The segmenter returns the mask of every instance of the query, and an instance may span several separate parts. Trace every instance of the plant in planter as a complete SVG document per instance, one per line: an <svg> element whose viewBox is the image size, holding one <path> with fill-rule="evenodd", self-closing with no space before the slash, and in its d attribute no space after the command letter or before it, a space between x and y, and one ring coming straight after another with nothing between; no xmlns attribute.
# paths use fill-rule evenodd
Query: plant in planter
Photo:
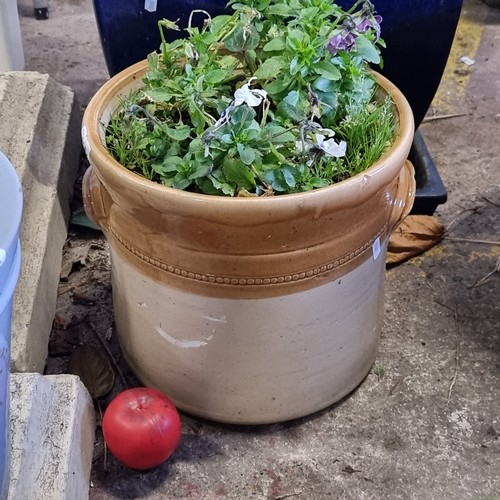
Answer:
<svg viewBox="0 0 500 500"><path fill-rule="evenodd" d="M328 406L355 388L373 365L381 329L385 255L389 234L411 208L415 186L412 167L406 160L413 136L413 118L407 101L388 80L369 71L368 63L379 63L380 21L371 3L358 1L347 12L329 0L261 0L232 4L234 15L207 16L204 28L188 28L188 38L161 45L160 52L116 75L100 89L85 111L82 136L91 165L84 178L84 202L88 215L102 227L110 243L116 325L124 356L143 382L164 390L181 409L216 420L241 423L265 423L298 417ZM176 29L176 24L163 19L160 29Z"/></svg>
<svg viewBox="0 0 500 500"><path fill-rule="evenodd" d="M394 135L396 121L389 96L382 98L376 93L377 83L367 67L368 62L379 63L380 24L371 3L359 0L347 13L331 2L319 1L307 2L307 9L299 0L287 2L233 3L234 14L212 18L206 12L196 11L192 14L207 15L204 29L188 27L189 38L166 44L163 29L177 29L177 24L164 20L159 22L163 41L160 54L151 53L143 88L126 99L120 111L113 116L107 130L106 145L117 161L147 178L175 188L217 195L257 196L305 191L329 185L355 175L373 164L390 145Z"/></svg>

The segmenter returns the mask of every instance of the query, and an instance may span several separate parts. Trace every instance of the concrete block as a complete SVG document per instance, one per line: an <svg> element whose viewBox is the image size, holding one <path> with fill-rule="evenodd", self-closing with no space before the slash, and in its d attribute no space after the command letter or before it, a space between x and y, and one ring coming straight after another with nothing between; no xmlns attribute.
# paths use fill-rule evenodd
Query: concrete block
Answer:
<svg viewBox="0 0 500 500"><path fill-rule="evenodd" d="M14 299L12 328L11 369L15 372L43 372L48 352L48 341L55 312L57 293L62 257L62 250L67 234L67 225L70 213L69 205L78 168L81 149L80 131L81 113L72 90L59 84L47 75L31 72L0 72L0 148L7 156L15 167L22 183L24 200L23 219L20 232L22 252L22 262L21 273Z"/></svg>
<svg viewBox="0 0 500 500"><path fill-rule="evenodd" d="M11 375L10 429L11 437L10 484L7 500L88 500L90 475L95 433L95 416L91 397L77 376L69 375L55 375L45 376L35 373L21 373Z"/></svg>

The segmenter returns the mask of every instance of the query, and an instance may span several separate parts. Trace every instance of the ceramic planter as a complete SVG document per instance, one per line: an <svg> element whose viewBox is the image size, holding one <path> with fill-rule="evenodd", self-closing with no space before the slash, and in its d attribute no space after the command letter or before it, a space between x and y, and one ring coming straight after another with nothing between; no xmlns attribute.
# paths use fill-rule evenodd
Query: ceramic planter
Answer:
<svg viewBox="0 0 500 500"><path fill-rule="evenodd" d="M262 198L232 198L196 194L168 188L141 178L114 161L104 148L104 126L120 102L120 97L141 85L146 63L140 62L111 79L99 90L85 111L82 136L91 165L83 180L85 211L103 230L110 244L116 327L124 356L143 383L162 389L182 410L214 420L237 423L268 423L296 418L326 407L352 391L368 373L376 356L382 322L385 257L389 234L411 208L415 189L413 169L407 158L414 133L412 111L401 93L385 78L378 76L380 84L393 97L400 121L399 133L391 150L364 173L332 186L305 193Z"/></svg>
<svg viewBox="0 0 500 500"><path fill-rule="evenodd" d="M22 210L22 193L20 183L14 168L5 156L0 151L0 292L0 498L7 498L9 479L10 442L9 435L9 392L11 320L14 291L17 283L20 269L21 255L19 240L19 232Z"/></svg>

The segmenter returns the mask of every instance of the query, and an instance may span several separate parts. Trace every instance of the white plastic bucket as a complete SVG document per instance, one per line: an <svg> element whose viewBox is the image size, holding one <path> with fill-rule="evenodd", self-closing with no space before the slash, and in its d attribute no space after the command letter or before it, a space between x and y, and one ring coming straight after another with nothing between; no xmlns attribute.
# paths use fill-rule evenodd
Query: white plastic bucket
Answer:
<svg viewBox="0 0 500 500"><path fill-rule="evenodd" d="M0 152L0 499L7 498L9 478L10 452L9 427L9 389L11 321L13 297L20 270L21 254L19 240L19 230L22 212L22 193L21 186L15 170L4 154Z"/></svg>
<svg viewBox="0 0 500 500"><path fill-rule="evenodd" d="M22 44L20 27L16 0L0 0L0 71L24 70L24 58Z"/></svg>

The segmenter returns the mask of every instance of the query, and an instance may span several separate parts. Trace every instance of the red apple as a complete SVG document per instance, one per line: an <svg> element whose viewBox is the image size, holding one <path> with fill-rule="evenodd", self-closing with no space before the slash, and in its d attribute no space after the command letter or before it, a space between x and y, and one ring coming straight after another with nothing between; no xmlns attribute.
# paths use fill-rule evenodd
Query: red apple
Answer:
<svg viewBox="0 0 500 500"><path fill-rule="evenodd" d="M177 411L171 400L164 394L158 390L150 388L132 388L119 394L109 404L103 416L102 427L104 438L109 449L118 460L129 467L141 470L153 468L161 464L171 455L178 445L181 437L181 422Z"/></svg>

